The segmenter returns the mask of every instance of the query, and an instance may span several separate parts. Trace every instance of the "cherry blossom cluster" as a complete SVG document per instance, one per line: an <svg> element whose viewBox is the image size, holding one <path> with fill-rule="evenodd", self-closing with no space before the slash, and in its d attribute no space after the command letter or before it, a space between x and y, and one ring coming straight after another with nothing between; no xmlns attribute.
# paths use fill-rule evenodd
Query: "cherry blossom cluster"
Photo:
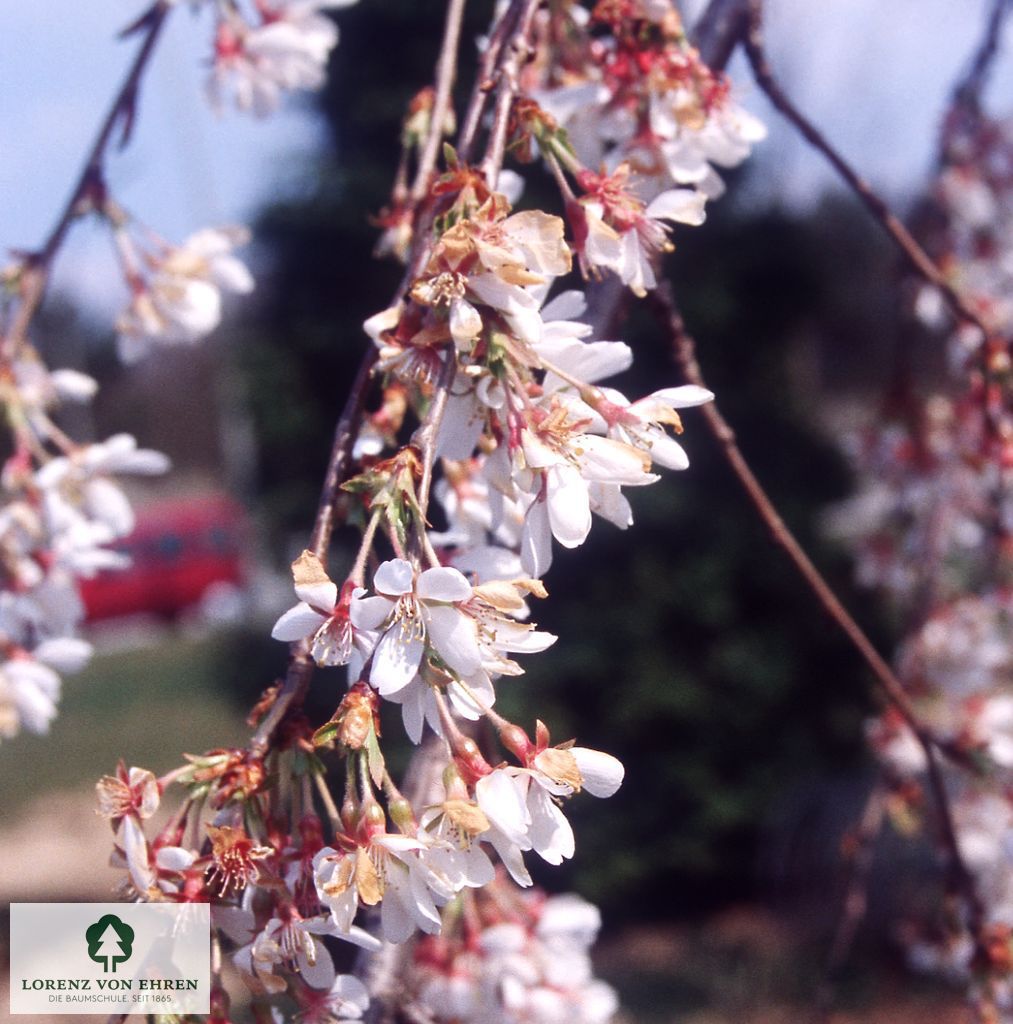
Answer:
<svg viewBox="0 0 1013 1024"><path fill-rule="evenodd" d="M658 256L672 249L670 223L698 225L704 221L706 200L719 197L725 188L714 166L733 168L745 160L753 144L765 138L765 126L733 100L729 80L707 67L689 42L678 13L668 0L603 0L589 10L574 0L550 5L534 17L533 57L521 74L522 94L511 110L509 150L523 164L541 155L557 179L572 235L572 248L585 278L614 274L638 297L655 288ZM411 213L402 185L396 184L391 203L380 219L385 229L377 251L405 258L411 243ZM417 99L405 121L407 139L424 109ZM499 181L499 189L514 199L512 178Z"/></svg>
<svg viewBox="0 0 1013 1024"><path fill-rule="evenodd" d="M703 222L705 201L722 195L724 184L714 167L731 168L741 163L766 133L764 125L735 102L728 79L708 68L690 43L677 10L666 0L601 0L589 11L578 3L552 4L537 24L544 45L526 73L530 100L517 111L513 144L522 160L536 145L560 176L581 267L587 274L614 273L638 296L655 287L655 255L670 248L668 221L694 225ZM574 192L562 179L563 171L573 176Z"/></svg>
<svg viewBox="0 0 1013 1024"><path fill-rule="evenodd" d="M999 588L938 605L918 631L903 644L898 659L899 670L914 699L923 723L963 760L967 770L947 772L954 828L962 860L972 875L982 907L981 929L986 945L987 962L979 961L965 911L942 923L920 922L905 934L912 966L971 984L973 997L986 993L1007 1015L1013 1011L1013 991L1010 987L1011 951L1013 947L1013 803L1010 798L1013 758L1013 591ZM926 763L925 751L897 713L890 710L869 723L869 740L893 784L900 820L917 820Z"/></svg>
<svg viewBox="0 0 1013 1024"><path fill-rule="evenodd" d="M995 568L994 546L1003 547L1003 539L1013 526L1013 508L1008 487L1011 469L995 440L982 405L984 387L976 380L963 394L935 392L919 400L910 413L845 437L845 449L861 480L857 495L837 507L827 519L830 531L853 546L858 578L862 585L882 590L899 611L909 612L947 597L957 596L988 581Z"/></svg>
<svg viewBox="0 0 1013 1024"><path fill-rule="evenodd" d="M908 631L896 658L898 673L928 734L948 755L946 778L957 845L982 903L976 936L971 934L968 905L939 936L913 935L909 953L915 966L972 981L972 995L989 997L1013 1021L1009 982L1013 958L1013 805L1009 797L1013 751L1013 596L1010 573L1013 535L1013 417L1011 413L1009 340L1013 332L1013 224L1010 220L1013 143L1009 128L958 102L944 124L941 170L932 189L928 247L949 281L979 317L981 325L953 323L940 292L927 284L915 291L914 314L947 345L948 380L923 395L912 389L889 408L887 422L852 442L851 453L863 481L858 495L834 515L834 527L855 543L860 580L888 594ZM927 764L925 750L898 710L890 708L868 724L868 736L906 815L920 808Z"/></svg>
<svg viewBox="0 0 1013 1024"><path fill-rule="evenodd" d="M248 11L235 0L215 4L217 20L212 67L207 84L208 95L214 107L221 108L230 99L238 109L264 116L274 111L286 91L319 89L324 84L327 61L339 38L337 25L322 12L351 6L357 0L253 0Z"/></svg>
<svg viewBox="0 0 1013 1024"><path fill-rule="evenodd" d="M114 239L125 282L130 292L130 303L117 320L118 349L122 361L131 363L143 358L156 346L191 345L203 340L219 325L222 315L222 290L245 295L253 290L254 282L246 267L231 251L248 240L248 232L240 227L207 228L194 233L178 246L171 245L149 230L130 230L128 225L116 225Z"/></svg>
<svg viewBox="0 0 1013 1024"><path fill-rule="evenodd" d="M75 635L83 613L75 581L128 563L125 555L112 547L131 532L135 518L115 476L163 473L169 462L158 453L140 449L127 433L93 444L76 443L58 425L61 404L89 402L96 390L96 381L72 369L49 370L26 335L30 311L69 226L84 216L96 216L109 232L130 301L115 323L121 359L133 363L157 346L199 343L221 323L223 292L249 293L253 277L232 251L249 240L245 228L204 228L175 246L125 211L111 194L101 157L115 127L122 124L126 140L135 115L136 81L117 100L67 211L41 253L20 253L18 261L2 271L0 397L12 437L11 452L0 477L5 503L0 510L0 618L4 662L0 671L0 736L11 738L22 728L45 733L55 713L61 685L59 672L75 671L87 661L91 648ZM301 0L291 3L255 4L257 23L248 22L235 3L217 4L218 46L213 75L219 87L233 79L237 100L263 109L284 88L316 88L322 84L324 63L337 40L337 28L320 11L348 5ZM149 54L172 3L159 0L125 34L150 33L141 54Z"/></svg>
<svg viewBox="0 0 1013 1024"><path fill-rule="evenodd" d="M766 137L765 126L733 100L729 80L708 67L691 44L676 8L664 0L601 0L589 11L578 3L551 5L538 26L546 39L543 62L533 64L531 74L538 77L535 98L563 130L578 159L588 168L629 166L634 173L650 182L650 191L655 194L671 186L690 187L713 199L725 190L715 167L734 168L748 156L752 145Z"/></svg>
<svg viewBox="0 0 1013 1024"><path fill-rule="evenodd" d="M57 424L59 406L65 403L88 403L97 388L94 379L71 368L50 371L27 341L13 353L0 352L0 398L11 433L11 452L0 473L3 502L0 506L0 640L0 738L11 739L22 729L39 734L46 733L55 714L61 691L61 673L76 672L90 660L91 646L76 635L84 614L76 582L104 569L122 567L128 559L113 546L133 530L133 511L116 477L163 473L169 461L159 453L139 448L133 436L120 433L98 443L75 443ZM16 293L21 270L14 268L4 273L6 287Z"/></svg>
<svg viewBox="0 0 1013 1024"><path fill-rule="evenodd" d="M623 784L624 767L612 755L555 737L541 720L526 728L497 711L497 689L558 639L531 621L557 550L580 548L597 518L624 530L634 521L627 489L654 484L660 469L687 470L680 413L714 398L703 386L670 386L633 400L605 382L631 366L633 351L622 341L597 339L584 318L587 298L566 279L578 267L587 278L613 272L637 296L654 287L673 223L700 224L706 198L720 191L710 163L737 164L762 132L730 102L726 82L703 67L673 13L652 2L582 7L564 2L535 13L529 36L501 49L498 81L517 90L489 124L486 157L475 166L449 146L421 190L407 185L410 163L424 174L434 141L453 130L453 115L437 119L437 90L423 90L413 100L401 136L404 152L378 250L401 257L409 269L393 303L363 325L376 353L363 412L350 428L337 510L361 537L352 564L335 567L319 534L292 566L296 603L275 622L271 635L292 646L288 674L267 690L250 718L254 733L248 748L210 750L162 776L122 765L98 784L100 809L114 828L115 861L126 869L125 892L136 899L211 902L216 931L264 1015L286 994L303 1021L356 1019L366 1012L367 995L357 978L339 974L323 937L337 938L370 951L402 950L406 999L445 1021L606 1021L617 1007L613 991L593 978L587 951L600 925L597 910L574 897L548 898L532 888L531 857L556 865L574 856L576 840L564 808L580 792L608 798ZM219 313L206 288L244 291L250 282L230 252L236 236L202 233L174 252L158 248L122 328L128 346L193 341ZM278 84L310 84L294 72L284 82L257 60L256 32L307 24L318 26L320 3L290 4L254 27L232 4L221 5L215 77L234 82L240 106L272 106ZM594 88L600 143L593 168L583 163L554 104L581 73ZM503 150L523 163L537 151L559 183L563 214L516 208L518 177L501 167ZM311 723L298 703L313 667L345 669L330 720ZM417 751L405 781L391 775L388 744L402 732ZM119 234L125 267L144 267L138 241ZM213 1022L225 1024L231 1013L225 987L216 982ZM653 146L680 175L650 171L644 156ZM561 19L573 32L579 67L555 34ZM509 64L526 46L534 56L526 68ZM639 53L637 74L618 70ZM158 809L169 786L179 799Z"/></svg>
<svg viewBox="0 0 1013 1024"><path fill-rule="evenodd" d="M343 485L362 528L362 545L347 575L335 581L319 556L307 550L292 566L297 603L279 618L272 632L323 667L347 666L349 686L330 721L317 728L298 716L275 741L272 772L259 751L214 750L158 780L134 768L102 781L99 795L136 898L213 901L219 931L235 945L234 961L260 998L287 991L309 1014L343 985L319 936L328 934L369 948L406 942L418 933L439 936L496 879L498 862L513 886L531 886L526 853L556 865L575 854L575 837L562 807L580 791L607 798L622 784L623 766L607 753L553 740L541 721L532 734L495 712L496 682L524 671L514 656L537 655L557 639L531 624L529 601L543 598L555 542L568 549L584 543L595 515L625 529L633 518L623 489L656 482L655 467L686 469L689 460L673 434L682 430L678 410L710 401L711 394L700 387L667 387L636 401L598 382L628 367L633 354L624 343L592 340L579 291L546 296L573 265L563 219L537 211L515 212L468 167L450 168L439 186L451 198L432 246L403 299L365 324L375 346L383 400L367 417L355 452L361 471ZM506 971L500 993L505 1021L529 998L532 1006L585 1006L590 1019L606 1019L614 1001L583 972L570 990L534 970L544 944L577 962L587 954L546 926L521 932L514 921L496 933L515 947L489 953L484 970ZM398 706L408 739L419 745L428 732L437 738L435 778L421 799L408 801L390 774L380 741L383 704ZM144 831L154 797L169 782L186 789L181 809L150 840ZM332 796L322 768L329 749L343 757L345 784ZM498 738L500 750L481 750L468 726L484 717ZM426 480L442 469L432 491L444 509L443 529L430 528ZM420 423L409 443L398 445L410 412ZM269 691L254 720L269 714L276 693ZM326 827L314 808L317 798L326 812Z"/></svg>
<svg viewBox="0 0 1013 1024"><path fill-rule="evenodd" d="M522 893L503 885L495 899L484 893L439 936L426 937L415 946L408 984L435 1020L449 1024L555 1024L566 1021L579 1021L583 1024L607 1024L619 1006L613 988L594 977L589 951L601 926L600 914L595 907L574 894L547 896L536 889Z"/></svg>

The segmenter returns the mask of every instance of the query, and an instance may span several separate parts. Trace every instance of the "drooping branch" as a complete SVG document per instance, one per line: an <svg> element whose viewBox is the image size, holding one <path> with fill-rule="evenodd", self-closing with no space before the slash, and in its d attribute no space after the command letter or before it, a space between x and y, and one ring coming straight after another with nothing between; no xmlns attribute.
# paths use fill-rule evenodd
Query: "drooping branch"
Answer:
<svg viewBox="0 0 1013 1024"><path fill-rule="evenodd" d="M749 0L711 0L695 24L691 35L703 61L713 70L718 71L725 68L735 49L744 40L749 24Z"/></svg>
<svg viewBox="0 0 1013 1024"><path fill-rule="evenodd" d="M482 57L476 79L457 141L457 149L462 161L470 161L489 94L495 86L494 74L499 62L504 44L513 31L525 0L512 0L490 32Z"/></svg>
<svg viewBox="0 0 1013 1024"><path fill-rule="evenodd" d="M122 36L143 32L142 42L92 144L76 183L41 249L28 255L20 282L20 299L15 316L4 337L3 354L10 359L19 349L45 294L53 261L75 219L90 208L91 201L104 189L103 168L106 154L118 127L122 129L120 145L128 143L132 131L142 80L173 4L172 0L156 0L152 7L126 30Z"/></svg>
<svg viewBox="0 0 1013 1024"><path fill-rule="evenodd" d="M326 559L335 522L336 504L341 492L341 485L347 478L352 452L362 418L366 394L377 353L371 346L361 361L349 395L336 427L329 461L315 519L310 548L322 561ZM285 677L271 706L260 722L249 744L250 751L256 757L263 757L267 751L274 733L291 709L301 704L313 673L314 665L308 649L308 642L297 644L291 656Z"/></svg>
<svg viewBox="0 0 1013 1024"><path fill-rule="evenodd" d="M986 86L998 54L1001 35L1005 20L1013 8L1013 0L993 0L993 5L980 41L966 72L957 83L952 94L951 106L962 106L975 113L980 110L982 94Z"/></svg>
<svg viewBox="0 0 1013 1024"><path fill-rule="evenodd" d="M848 876L839 919L835 928L824 970L824 975L816 996L818 1019L825 1024L829 1024L835 995L834 988L839 974L845 964L868 907L868 889L875 856L876 844L881 832L886 811L888 791L883 778L879 776L870 791L859 820L849 839Z"/></svg>
<svg viewBox="0 0 1013 1024"><path fill-rule="evenodd" d="M350 394L336 428L328 467L316 515L309 549L326 564L334 522L336 501L348 474L352 450L361 420L365 397L377 353L372 345L361 361ZM491 30L489 48L497 55L487 75L483 69L473 87L468 109L482 110L480 98L489 91L488 77L499 82L498 103L506 96L507 117L517 89L516 73L526 52L534 14L542 0L514 0ZM307 640L293 645L286 674L250 741L249 751L260 758L268 751L275 733L286 717L301 706L315 669ZM423 457L423 512L427 504L435 454L435 442L453 378L454 356L451 351L427 418L419 432ZM430 230L435 203L426 189L417 211L416 225L405 274L390 305L401 303L415 276L428 257L431 245ZM460 0L450 0L437 75L438 85L448 82L447 105L457 59L447 53L448 47L460 48ZM503 156L502 140L497 144L495 123L483 164L498 176ZM462 153L469 141L470 122L466 120L457 143ZM429 138L439 138L442 128L433 111ZM503 65L508 65L508 74L502 74Z"/></svg>
<svg viewBox="0 0 1013 1024"><path fill-rule="evenodd" d="M462 20L467 0L451 0L448 4L441 50L436 69L435 92L428 133L422 149L411 192L411 203L416 207L423 201L430 186L448 113L451 108L452 91L456 75Z"/></svg>
<svg viewBox="0 0 1013 1024"><path fill-rule="evenodd" d="M967 300L951 283L889 206L829 142L826 138L793 104L774 76L765 52L763 38L763 0L749 0L749 28L742 41L757 84L775 107L817 151L823 155L865 206L920 276L938 290L957 319L976 326L986 339L993 332Z"/></svg>
<svg viewBox="0 0 1013 1024"><path fill-rule="evenodd" d="M486 154L480 167L490 188L494 188L503 162L508 125L511 111L519 89L518 79L520 72L530 53L530 37L534 15L543 0L523 0L518 11L516 25L505 47L506 55L500 62L498 73L498 90Z"/></svg>
<svg viewBox="0 0 1013 1024"><path fill-rule="evenodd" d="M871 671L886 699L896 708L912 731L925 754L929 787L936 807L941 842L947 853L951 883L955 891L959 892L968 909L969 927L979 953L985 949L982 931L984 912L974 878L966 864L958 842L949 799L939 761L939 754L959 755L923 722L899 679L846 608L790 530L739 449L735 433L715 403L702 405L700 411L710 432L718 443L725 458L773 540L785 553L798 574ZM669 339L674 357L688 383L706 388L706 383L695 354L695 341L688 332L668 282L663 282L653 294L651 301L656 316Z"/></svg>

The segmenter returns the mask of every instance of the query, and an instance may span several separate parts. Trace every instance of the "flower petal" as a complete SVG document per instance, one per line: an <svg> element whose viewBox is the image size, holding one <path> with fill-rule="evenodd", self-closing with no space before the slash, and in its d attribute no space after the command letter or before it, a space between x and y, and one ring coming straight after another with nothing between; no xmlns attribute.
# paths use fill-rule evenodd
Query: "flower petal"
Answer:
<svg viewBox="0 0 1013 1024"><path fill-rule="evenodd" d="M604 752L582 747L574 747L569 749L576 760L582 777L582 788L592 795L598 797L609 797L619 789L623 781L625 772L624 767L618 759Z"/></svg>
<svg viewBox="0 0 1013 1024"><path fill-rule="evenodd" d="M424 601L459 602L467 600L472 596L472 588L466 577L457 569L450 567L438 567L425 570L419 577L416 592L419 599Z"/></svg>
<svg viewBox="0 0 1013 1024"><path fill-rule="evenodd" d="M386 631L378 644L374 654L370 677L370 682L382 696L386 697L401 690L411 682L417 674L425 646L424 641L415 636L403 641L399 629L393 628Z"/></svg>
<svg viewBox="0 0 1013 1024"><path fill-rule="evenodd" d="M477 672L481 665L482 657L478 643L476 623L472 617L454 607L436 606L427 609L427 624L433 647L450 668L462 676L469 676Z"/></svg>
<svg viewBox="0 0 1013 1024"><path fill-rule="evenodd" d="M281 615L272 628L271 637L277 640L287 642L294 642L305 638L311 635L327 620L325 616L316 611L304 602L300 602Z"/></svg>
<svg viewBox="0 0 1013 1024"><path fill-rule="evenodd" d="M414 578L414 572L410 563L403 559L397 558L385 562L380 565L374 576L374 589L381 594L395 597L411 593L413 588Z"/></svg>

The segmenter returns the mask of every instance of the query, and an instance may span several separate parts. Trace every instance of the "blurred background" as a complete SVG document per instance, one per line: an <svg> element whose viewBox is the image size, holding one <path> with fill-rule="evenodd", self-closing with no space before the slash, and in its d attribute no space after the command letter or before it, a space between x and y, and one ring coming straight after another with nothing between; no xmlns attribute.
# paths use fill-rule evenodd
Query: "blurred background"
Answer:
<svg viewBox="0 0 1013 1024"><path fill-rule="evenodd" d="M123 429L173 457L173 474L135 493L139 516L132 571L88 585L84 594L98 655L86 671L70 679L50 737L22 736L0 748L0 900L105 899L115 883L105 823L94 814L92 783L120 759L164 773L187 754L244 742L248 709L284 666L285 648L267 638L272 618L292 601L287 563L306 543L334 424L364 341L360 322L387 304L400 270L368 259L396 164L399 124L408 99L430 78L440 27L435 4L383 0L340 12L341 39L323 96L291 105L265 123L209 113L200 91L212 35L209 20L179 12L144 90L136 144L109 168L114 191L134 214L174 241L203 226L244 220L255 228L248 256L259 287L203 349L163 352L134 368L117 363L110 324L125 300L106 241L83 225L64 254L35 338L49 364L92 372L102 384L94 409L68 424L76 436L100 438ZM576 888L603 908L599 971L618 986L631 1021L793 1022L812 1008L848 878L843 859L875 775L863 748L862 721L872 706L869 677L770 543L698 419L686 415L690 470L632 495L636 527L623 535L600 523L583 549L558 554L537 619L561 641L499 690L506 714L615 753L627 764L627 784L609 803L574 802L577 859L538 877L550 889ZM883 608L853 585L850 561L820 530L825 512L851 492L840 440L877 411L903 324L896 294L901 268L876 227L757 95L744 68L731 66L738 95L772 130L698 231L681 230L667 268L698 344L704 371L753 466L790 524L883 652L898 638ZM976 44L988 6L983 0L769 0L771 61L792 97L903 212L912 208L929 178L945 98ZM29 249L43 238L130 53L112 37L138 10L124 0L68 5L48 0L0 12L0 85L3 89L0 243ZM961 1020L960 996L906 974L894 936L936 882L933 856L915 842L884 831L877 842L867 916L840 984L838 1021ZM615 385L631 396L679 379L649 315L633 306L625 336L637 350L636 368ZM329 669L316 675L310 712L323 721L341 698L343 673ZM468 16L473 36L487 25L490 4L474 2ZM331 569L340 573L354 539L339 535ZM1008 61L992 86L999 105L1013 81ZM534 170L530 199L546 187Z"/></svg>

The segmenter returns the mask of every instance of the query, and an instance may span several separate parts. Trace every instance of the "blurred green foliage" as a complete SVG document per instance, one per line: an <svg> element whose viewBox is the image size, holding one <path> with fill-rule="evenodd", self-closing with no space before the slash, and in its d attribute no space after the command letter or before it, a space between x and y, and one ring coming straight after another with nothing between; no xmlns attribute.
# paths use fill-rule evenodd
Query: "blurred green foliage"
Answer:
<svg viewBox="0 0 1013 1024"><path fill-rule="evenodd" d="M561 638L548 654L527 660L528 675L499 684L501 708L531 729L535 715L547 720L557 741L571 737L620 755L629 770L623 790L605 805L585 796L569 805L579 839L575 862L540 874L549 886L576 885L614 916L655 917L708 907L754 893L757 837L779 798L799 780L860 769L862 720L870 701L863 669L768 538L695 413L684 416L691 469L632 496L637 524L627 535L600 521L579 552L559 551L547 583L551 595L534 617ZM401 268L368 259L377 234L368 217L385 203L396 162L400 118L411 95L428 79L438 46L438 28L425 5L404 2L341 12L342 39L322 106L333 144L308 173L306 196L265 210L258 228L274 267L256 323L244 324L239 347L260 443L260 486L275 538L306 537L333 427L363 346L362 320L388 304ZM848 477L836 447L818 428L820 385L857 386L887 369L891 336L890 257L852 206L830 204L801 220L776 211L743 217L724 199L703 229L678 232L679 248L667 267L699 346L702 365L759 476L800 538L879 640L876 609L849 587L849 564L818 534L818 512L848 492ZM635 305L624 336L637 349L637 367L616 385L633 397L679 381L663 340L644 305ZM329 714L337 698L330 689L319 710ZM383 51L383 62L361 56Z"/></svg>
<svg viewBox="0 0 1013 1024"><path fill-rule="evenodd" d="M182 763L182 753L200 753L213 748L246 742L245 707L234 699L242 688L233 654L242 641L230 634L211 640L167 635L161 644L146 642L135 650L98 654L85 670L65 679L60 711L46 737L23 734L15 741L0 745L0 809L8 820L29 807L34 798L72 783L86 789L116 768L117 758L163 774Z"/></svg>

